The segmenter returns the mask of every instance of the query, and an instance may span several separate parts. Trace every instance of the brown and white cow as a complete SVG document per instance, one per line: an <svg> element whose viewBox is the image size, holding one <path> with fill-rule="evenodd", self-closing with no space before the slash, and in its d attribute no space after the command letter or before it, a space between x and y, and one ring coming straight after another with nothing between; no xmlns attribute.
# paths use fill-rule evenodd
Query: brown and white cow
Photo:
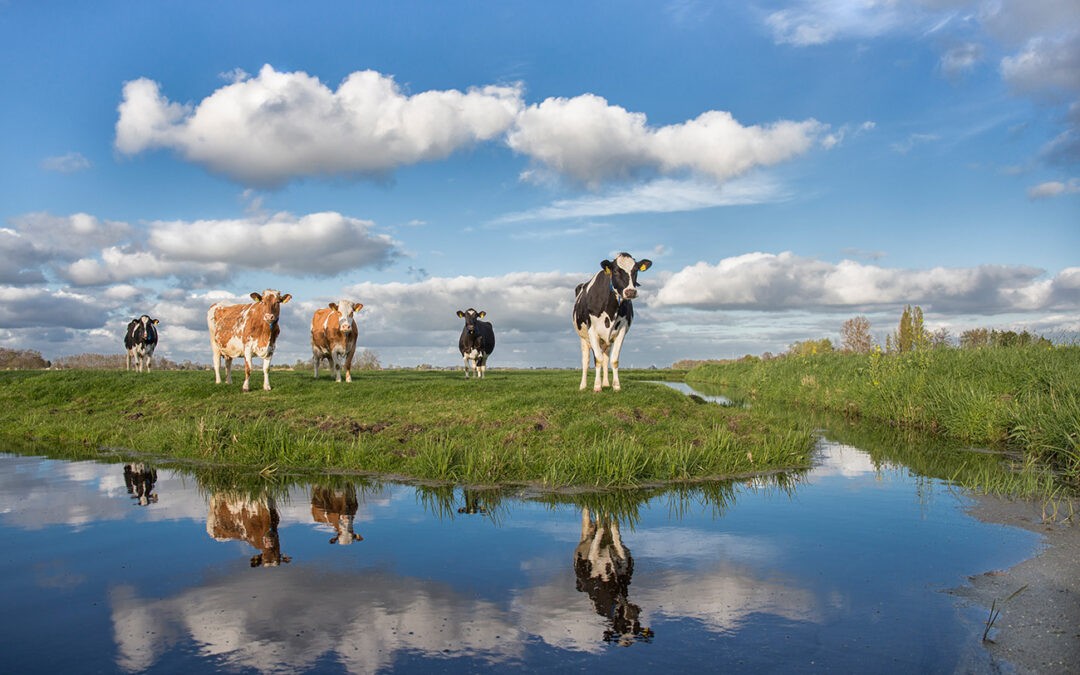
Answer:
<svg viewBox="0 0 1080 675"><path fill-rule="evenodd" d="M264 390L270 391L268 372L279 332L280 306L291 299L291 294L281 294L278 290L268 289L261 294L254 292L249 295L255 302L244 305L227 305L216 303L210 307L207 314L216 383L221 383L219 367L221 357L225 358L226 383L231 384L232 359L243 356L245 363L245 378L241 390L248 391L253 358L257 356L263 360Z"/></svg>
<svg viewBox="0 0 1080 675"><path fill-rule="evenodd" d="M346 545L363 540L362 536L354 532L354 521L358 508L358 502L355 488L351 484L342 489L318 486L312 488L311 509L314 522L329 525L336 534L328 541L332 544Z"/></svg>
<svg viewBox="0 0 1080 675"><path fill-rule="evenodd" d="M207 533L217 541L242 540L261 552L249 559L251 567L271 567L291 562L291 557L281 553L280 541L277 530L280 518L273 499L267 495L254 498L244 495L229 493L216 493L211 495L206 526Z"/></svg>
<svg viewBox="0 0 1080 675"><path fill-rule="evenodd" d="M311 324L311 342L314 377L318 378L319 365L324 358L328 360L333 370L336 382L341 382L341 372L344 368L346 382L351 382L351 367L355 352L358 332L357 325L353 317L354 313L360 311L364 305L345 300L336 303L330 302L328 307L319 309L314 312Z"/></svg>

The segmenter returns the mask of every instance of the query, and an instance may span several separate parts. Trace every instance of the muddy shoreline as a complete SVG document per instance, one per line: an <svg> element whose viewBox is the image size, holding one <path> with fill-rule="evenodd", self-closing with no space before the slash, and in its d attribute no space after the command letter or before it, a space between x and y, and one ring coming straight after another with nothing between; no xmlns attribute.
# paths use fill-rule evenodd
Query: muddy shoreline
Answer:
<svg viewBox="0 0 1080 675"><path fill-rule="evenodd" d="M1080 504L1074 504L1070 518L1069 504L1060 505L1056 517L1039 501L1011 500L995 497L977 497L969 512L981 521L1019 527L1042 535L1042 548L1034 556L1008 569L987 571L969 578L970 583L949 592L976 606L984 607L988 618L992 604L1000 611L988 635L986 646L995 661L1002 662L1003 670L1024 673L1057 673L1080 672L1080 511Z"/></svg>

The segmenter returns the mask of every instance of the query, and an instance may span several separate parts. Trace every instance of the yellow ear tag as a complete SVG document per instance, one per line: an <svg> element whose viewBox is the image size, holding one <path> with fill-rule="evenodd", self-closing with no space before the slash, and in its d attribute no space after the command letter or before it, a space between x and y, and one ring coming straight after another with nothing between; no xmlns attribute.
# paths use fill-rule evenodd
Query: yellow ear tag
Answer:
<svg viewBox="0 0 1080 675"><path fill-rule="evenodd" d="M644 271L648 268L643 264L642 263L639 267L640 272L641 271Z"/></svg>
<svg viewBox="0 0 1080 675"><path fill-rule="evenodd" d="M611 268L605 268L605 273L610 276L612 273L610 269Z"/></svg>

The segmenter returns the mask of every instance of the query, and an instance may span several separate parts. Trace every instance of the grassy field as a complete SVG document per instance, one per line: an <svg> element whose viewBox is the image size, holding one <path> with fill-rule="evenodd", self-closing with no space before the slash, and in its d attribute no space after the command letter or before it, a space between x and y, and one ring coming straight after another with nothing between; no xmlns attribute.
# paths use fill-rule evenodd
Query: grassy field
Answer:
<svg viewBox="0 0 1080 675"><path fill-rule="evenodd" d="M579 374L571 371L490 371L485 381L465 380L460 372L368 371L355 374L352 384L312 379L309 374L277 370L270 375L274 391L241 393L239 385L214 385L210 372L151 372L69 371L0 371L0 438L96 448L122 448L147 455L273 470L358 471L478 485L529 483L547 486L628 486L758 473L808 465L813 441L810 431L772 424L764 413L702 404L662 386L641 381L672 375L663 371L624 372L623 392L578 392Z"/></svg>
<svg viewBox="0 0 1080 675"><path fill-rule="evenodd" d="M793 405L842 413L847 416L903 428L924 430L966 445L1015 448L1023 452L1027 463L1052 469L1069 485L1080 485L1080 346L933 350L895 355L824 354L763 361L751 360L728 364L697 366L686 375L688 383L721 387L726 393L770 405Z"/></svg>

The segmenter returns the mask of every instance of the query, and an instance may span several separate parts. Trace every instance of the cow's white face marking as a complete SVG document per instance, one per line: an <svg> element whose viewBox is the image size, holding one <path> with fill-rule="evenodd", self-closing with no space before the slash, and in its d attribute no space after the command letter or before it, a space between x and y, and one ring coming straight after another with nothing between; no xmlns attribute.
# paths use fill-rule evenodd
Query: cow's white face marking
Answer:
<svg viewBox="0 0 1080 675"><path fill-rule="evenodd" d="M354 310L354 304L350 301L342 298L337 304L337 310L339 314L339 328L343 333L347 333L352 330Z"/></svg>
<svg viewBox="0 0 1080 675"><path fill-rule="evenodd" d="M637 287L634 278L635 268L637 264L635 260L630 256L621 254L615 258L615 266L625 273L625 277L627 281L626 287L621 291L624 298L631 299L635 298L637 294Z"/></svg>

